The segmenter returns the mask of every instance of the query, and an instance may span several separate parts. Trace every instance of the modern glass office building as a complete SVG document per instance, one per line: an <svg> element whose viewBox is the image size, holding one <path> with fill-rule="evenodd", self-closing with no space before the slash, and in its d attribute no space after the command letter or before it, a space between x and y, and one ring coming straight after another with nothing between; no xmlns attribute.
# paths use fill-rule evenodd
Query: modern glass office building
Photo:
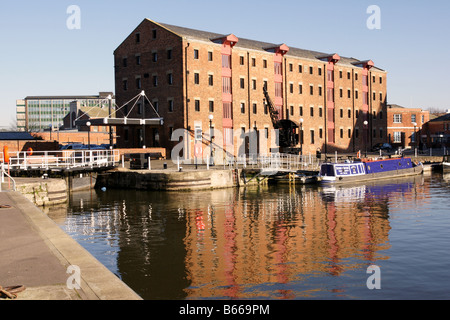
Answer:
<svg viewBox="0 0 450 320"><path fill-rule="evenodd" d="M100 92L99 95L87 96L29 96L22 100L17 100L16 104L17 116L17 130L21 131L40 132L58 128L63 125L63 118L70 112L70 103L74 101L79 101L82 107L101 107L107 108L109 104L109 97L113 98L111 103L115 104L115 99L112 92Z"/></svg>

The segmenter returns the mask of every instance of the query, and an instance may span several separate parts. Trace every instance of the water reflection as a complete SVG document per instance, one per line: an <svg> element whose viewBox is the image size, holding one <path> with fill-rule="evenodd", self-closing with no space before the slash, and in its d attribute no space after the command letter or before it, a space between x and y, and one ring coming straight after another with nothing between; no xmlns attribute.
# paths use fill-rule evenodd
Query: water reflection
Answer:
<svg viewBox="0 0 450 320"><path fill-rule="evenodd" d="M412 206L427 200L428 191L422 177L348 187L270 186L194 192L155 192L115 190L79 192L72 194L66 214L50 212L51 217L105 265L145 299L191 299L212 298L284 299L358 296L358 288L366 286L366 267L389 258L390 213L392 206Z"/></svg>

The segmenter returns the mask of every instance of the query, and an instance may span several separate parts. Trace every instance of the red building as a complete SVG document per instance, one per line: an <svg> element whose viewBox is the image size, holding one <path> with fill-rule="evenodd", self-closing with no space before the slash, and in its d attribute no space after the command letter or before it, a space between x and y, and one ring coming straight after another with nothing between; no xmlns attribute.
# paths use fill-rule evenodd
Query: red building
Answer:
<svg viewBox="0 0 450 320"><path fill-rule="evenodd" d="M430 120L424 127L423 137L426 141L427 146L433 148L440 148L444 147L448 149L450 146L450 112L445 113L447 114L442 115Z"/></svg>
<svg viewBox="0 0 450 320"><path fill-rule="evenodd" d="M422 148L426 143L426 139L424 135L424 125L429 121L430 117L429 111L423 110L419 108L407 108L393 104L388 106L387 111L387 117L388 121L387 126L388 135L389 139L388 140L391 145L395 147L406 148Z"/></svg>
<svg viewBox="0 0 450 320"><path fill-rule="evenodd" d="M376 67L372 61L342 57L335 53L323 53L291 47L285 44L275 44L240 38L233 34L219 34L164 24L145 19L114 51L117 112L117 117L143 119L164 119L160 123L145 126L124 121L117 129L118 136L117 147L165 147L170 155L170 150L179 144L179 140L171 141L172 134L178 129L183 128L189 132L189 143L185 143L184 156L193 157L195 137L205 151L212 137L216 150L215 157L222 158L224 154L222 148L235 155L241 153L265 153L270 152L275 138L274 123L263 88L265 87L279 119L289 123L298 138L296 146L303 149L303 153L343 151L355 152L367 145L386 141L386 94L387 73ZM125 105L144 90L146 97ZM256 137L257 144L249 147L246 137Z"/></svg>

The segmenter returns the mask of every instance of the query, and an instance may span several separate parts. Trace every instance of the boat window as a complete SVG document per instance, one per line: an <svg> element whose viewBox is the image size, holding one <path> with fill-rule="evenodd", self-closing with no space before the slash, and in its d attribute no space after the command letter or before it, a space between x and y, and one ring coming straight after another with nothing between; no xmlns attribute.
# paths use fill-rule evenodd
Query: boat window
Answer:
<svg viewBox="0 0 450 320"><path fill-rule="evenodd" d="M321 175L324 176L334 176L334 169L333 165L322 165L321 170Z"/></svg>
<svg viewBox="0 0 450 320"><path fill-rule="evenodd" d="M383 169L383 164L380 164L380 168Z"/></svg>

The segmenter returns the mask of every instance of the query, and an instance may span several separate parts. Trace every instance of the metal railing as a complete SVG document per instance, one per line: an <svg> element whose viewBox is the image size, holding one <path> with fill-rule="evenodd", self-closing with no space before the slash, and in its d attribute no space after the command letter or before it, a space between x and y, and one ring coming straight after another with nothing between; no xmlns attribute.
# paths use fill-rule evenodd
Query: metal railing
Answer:
<svg viewBox="0 0 450 320"><path fill-rule="evenodd" d="M118 150L62 150L58 151L35 151L31 154L27 152L9 152L9 163L3 164L14 170L45 169L45 170L58 168L61 169L68 169L88 167L99 167L114 166L120 159ZM0 153L2 161L4 158L3 153Z"/></svg>
<svg viewBox="0 0 450 320"><path fill-rule="evenodd" d="M246 168L267 170L288 171L296 171L300 170L311 171L315 171L319 169L321 161L311 154L303 155L297 155L274 153L268 154L252 154L235 157L231 157L229 156L224 159L224 170L226 167L233 168L239 167Z"/></svg>
<svg viewBox="0 0 450 320"><path fill-rule="evenodd" d="M4 190L2 190L2 186L1 184L5 182L5 174L8 178L10 179L8 180L13 182L13 191L16 191L16 182L14 178L7 172L6 173L5 164L3 163L1 163L1 167L0 172L1 170L0 177L0 192Z"/></svg>

